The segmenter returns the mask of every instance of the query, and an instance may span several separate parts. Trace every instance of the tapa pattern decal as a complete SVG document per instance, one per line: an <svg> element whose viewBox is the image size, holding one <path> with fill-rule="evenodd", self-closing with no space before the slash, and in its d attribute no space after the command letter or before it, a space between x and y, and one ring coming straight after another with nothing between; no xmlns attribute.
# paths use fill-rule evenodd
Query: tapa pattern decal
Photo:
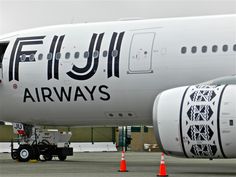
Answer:
<svg viewBox="0 0 236 177"><path fill-rule="evenodd" d="M198 101L207 102L205 101L209 102L216 96L215 92L211 90L200 90L196 91L190 95L191 100L195 102Z"/></svg>
<svg viewBox="0 0 236 177"><path fill-rule="evenodd" d="M212 158L223 157L219 146L218 129L217 119L218 111L217 113L220 96L224 86L198 86L193 86L189 87L186 93L182 103L181 122L181 128L183 148L184 152L187 157L206 158Z"/></svg>
<svg viewBox="0 0 236 177"><path fill-rule="evenodd" d="M216 145L204 144L198 145L200 144L196 144L192 146L190 151L192 151L190 152L196 156L201 157L210 157L208 156L212 157L215 156L216 152L217 152L217 148Z"/></svg>
<svg viewBox="0 0 236 177"><path fill-rule="evenodd" d="M213 112L210 106L208 105L195 105L190 107L187 113L189 120L194 121L208 121L210 119L213 114Z"/></svg>
<svg viewBox="0 0 236 177"><path fill-rule="evenodd" d="M198 141L207 141L211 140L212 137L214 133L210 127L211 126L205 125L193 125L191 126L190 126L188 131L187 133L191 140Z"/></svg>

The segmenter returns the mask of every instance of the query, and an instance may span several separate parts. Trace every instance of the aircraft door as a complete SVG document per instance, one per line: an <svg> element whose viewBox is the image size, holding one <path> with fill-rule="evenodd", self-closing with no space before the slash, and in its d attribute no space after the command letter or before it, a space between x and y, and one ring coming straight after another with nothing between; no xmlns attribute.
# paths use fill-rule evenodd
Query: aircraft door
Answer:
<svg viewBox="0 0 236 177"><path fill-rule="evenodd" d="M132 74L139 73L152 73L152 53L155 34L154 32L147 32L145 33L135 33L132 38L131 42L129 60L129 69L128 73Z"/></svg>
<svg viewBox="0 0 236 177"><path fill-rule="evenodd" d="M2 65L5 52L9 43L0 43L0 81L3 77L3 66Z"/></svg>

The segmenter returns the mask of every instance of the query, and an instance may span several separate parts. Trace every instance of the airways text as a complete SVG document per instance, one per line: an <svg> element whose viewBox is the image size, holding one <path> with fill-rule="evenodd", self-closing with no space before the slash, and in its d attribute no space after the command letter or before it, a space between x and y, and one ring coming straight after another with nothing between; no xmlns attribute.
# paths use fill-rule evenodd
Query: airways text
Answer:
<svg viewBox="0 0 236 177"><path fill-rule="evenodd" d="M110 100L110 95L108 92L109 87L105 85L101 85L99 86L89 86L91 87L85 86L81 86L71 87L73 86L65 87L56 87L48 88L50 87L30 88L25 88L24 93L23 102L71 102L92 101L98 101L96 100L106 101Z"/></svg>

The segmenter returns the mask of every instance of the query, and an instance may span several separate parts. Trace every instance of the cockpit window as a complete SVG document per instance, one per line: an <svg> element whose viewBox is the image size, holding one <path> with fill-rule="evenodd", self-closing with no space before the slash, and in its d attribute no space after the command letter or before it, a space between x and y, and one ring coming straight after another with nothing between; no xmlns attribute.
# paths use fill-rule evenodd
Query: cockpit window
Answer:
<svg viewBox="0 0 236 177"><path fill-rule="evenodd" d="M5 43L0 43L0 68L2 68L2 61L4 57L4 55L6 51L7 47L9 43L7 42Z"/></svg>

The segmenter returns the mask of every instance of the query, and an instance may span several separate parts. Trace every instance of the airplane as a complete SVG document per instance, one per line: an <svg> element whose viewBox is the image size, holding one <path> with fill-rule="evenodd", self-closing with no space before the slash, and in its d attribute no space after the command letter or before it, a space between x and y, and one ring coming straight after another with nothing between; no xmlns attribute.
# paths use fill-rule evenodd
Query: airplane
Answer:
<svg viewBox="0 0 236 177"><path fill-rule="evenodd" d="M61 126L100 126L153 125L157 141L161 150L168 155L189 158L235 158L236 141L234 140L236 120L236 14L222 15L125 21L62 25L26 30L0 36L0 98L0 119L7 122L20 123L29 128L46 125ZM33 145L25 143L23 148L17 150L15 158L20 158L20 162L30 160L29 153Z"/></svg>

